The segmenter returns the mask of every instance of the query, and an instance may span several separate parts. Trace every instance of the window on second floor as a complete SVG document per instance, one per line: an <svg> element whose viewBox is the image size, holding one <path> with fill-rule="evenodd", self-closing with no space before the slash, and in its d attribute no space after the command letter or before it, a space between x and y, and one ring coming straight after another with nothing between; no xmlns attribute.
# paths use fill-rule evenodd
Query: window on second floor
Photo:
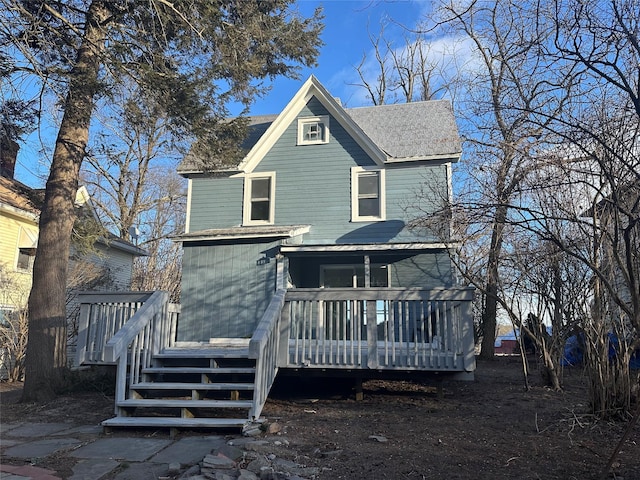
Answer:
<svg viewBox="0 0 640 480"><path fill-rule="evenodd" d="M385 171L377 168L373 168L353 167L351 171L352 213L352 221L375 221L384 220L386 215L385 196Z"/></svg>
<svg viewBox="0 0 640 480"><path fill-rule="evenodd" d="M26 226L20 226L17 246L18 251L17 253L16 270L24 272L31 272L33 268L33 263L35 258L37 243L38 245L38 232L34 228Z"/></svg>
<svg viewBox="0 0 640 480"><path fill-rule="evenodd" d="M319 117L307 117L298 119L298 136L297 145L311 145L328 143L329 139L329 116L321 116Z"/></svg>
<svg viewBox="0 0 640 480"><path fill-rule="evenodd" d="M266 173L250 174L245 177L244 192L243 225L265 225L274 223L275 205L274 197L275 191L275 173Z"/></svg>
<svg viewBox="0 0 640 480"><path fill-rule="evenodd" d="M32 271L33 267L33 263L35 258L36 248L19 248L18 254L17 265L17 270L26 271Z"/></svg>

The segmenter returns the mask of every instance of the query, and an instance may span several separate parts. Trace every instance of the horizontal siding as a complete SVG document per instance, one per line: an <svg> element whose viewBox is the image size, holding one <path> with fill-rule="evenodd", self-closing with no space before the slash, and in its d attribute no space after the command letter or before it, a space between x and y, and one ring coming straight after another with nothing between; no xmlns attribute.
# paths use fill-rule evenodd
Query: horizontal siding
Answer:
<svg viewBox="0 0 640 480"><path fill-rule="evenodd" d="M109 248L102 245L95 245L99 253L91 260L98 265L108 269L113 283L109 289L125 290L129 290L131 286L131 282L133 263L134 257L130 254L113 248Z"/></svg>
<svg viewBox="0 0 640 480"><path fill-rule="evenodd" d="M243 179L239 178L198 177L192 179L189 230L191 232L213 228L222 228L242 225Z"/></svg>
<svg viewBox="0 0 640 480"><path fill-rule="evenodd" d="M277 241L255 244L244 243L216 245L184 245L180 324L178 330L178 341L206 341L214 337L245 338L251 336L254 328L265 310L275 290L275 253Z"/></svg>
<svg viewBox="0 0 640 480"><path fill-rule="evenodd" d="M355 166L370 166L375 164L334 118L330 118L330 140L328 144L297 146L297 120L293 121L256 168L254 172L276 172L275 224L280 225L311 225L311 232L305 235L304 244L375 243L439 240L422 232L410 232L405 225L420 214L434 209L446 193L447 183L446 166L404 165L386 167L386 222L351 222L351 168ZM237 226L242 224L243 178L193 178L190 231ZM323 106L313 98L299 116L329 115ZM420 191L428 194L421 198Z"/></svg>
<svg viewBox="0 0 640 480"><path fill-rule="evenodd" d="M6 280L11 285L10 289L5 288L0 298L0 305L20 307L25 306L32 283L32 277L31 272L21 271L17 271L18 242L21 226L26 226L33 230L38 228L36 222L27 222L4 211L0 215L0 268L6 276Z"/></svg>

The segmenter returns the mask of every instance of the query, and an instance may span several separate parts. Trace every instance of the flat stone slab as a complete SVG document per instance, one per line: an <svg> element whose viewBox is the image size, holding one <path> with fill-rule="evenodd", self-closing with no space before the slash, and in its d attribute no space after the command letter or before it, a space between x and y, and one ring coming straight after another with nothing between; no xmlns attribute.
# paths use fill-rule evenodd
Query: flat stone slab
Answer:
<svg viewBox="0 0 640 480"><path fill-rule="evenodd" d="M141 462L146 460L173 442L171 440L143 438L121 437L99 439L88 445L81 447L70 454L74 457L79 458L110 459Z"/></svg>
<svg viewBox="0 0 640 480"><path fill-rule="evenodd" d="M187 437L179 440L161 451L150 459L150 462L167 464L177 462L183 465L192 465L202 461L203 458L213 450L222 447L226 443L224 438L219 436L209 436L207 437Z"/></svg>
<svg viewBox="0 0 640 480"><path fill-rule="evenodd" d="M117 461L109 459L81 459L73 468L73 475L67 479L70 480L94 480L102 477L116 468L121 464Z"/></svg>
<svg viewBox="0 0 640 480"><path fill-rule="evenodd" d="M116 480L157 480L161 477L166 476L168 472L168 465L153 463L138 463L136 464L132 464L125 468L113 478Z"/></svg>
<svg viewBox="0 0 640 480"><path fill-rule="evenodd" d="M5 456L21 458L41 458L73 445L78 445L81 443L78 439L72 438L59 438L57 439L47 439L24 443L7 448L3 453Z"/></svg>
<svg viewBox="0 0 640 480"><path fill-rule="evenodd" d="M1 438L0 436L0 449L3 448L9 447L20 444L24 443L24 440L20 440Z"/></svg>
<svg viewBox="0 0 640 480"><path fill-rule="evenodd" d="M6 434L11 437L25 437L32 438L45 437L54 433L70 429L74 427L74 424L62 423L25 423L11 430Z"/></svg>
<svg viewBox="0 0 640 480"><path fill-rule="evenodd" d="M73 435L88 435L97 436L101 435L103 431L103 427L99 425L81 425L77 426L73 426L72 428L53 433L52 436Z"/></svg>
<svg viewBox="0 0 640 480"><path fill-rule="evenodd" d="M3 434L9 432L9 431L18 427L22 425L21 423L11 423L5 424L7 423L0 423L0 434Z"/></svg>

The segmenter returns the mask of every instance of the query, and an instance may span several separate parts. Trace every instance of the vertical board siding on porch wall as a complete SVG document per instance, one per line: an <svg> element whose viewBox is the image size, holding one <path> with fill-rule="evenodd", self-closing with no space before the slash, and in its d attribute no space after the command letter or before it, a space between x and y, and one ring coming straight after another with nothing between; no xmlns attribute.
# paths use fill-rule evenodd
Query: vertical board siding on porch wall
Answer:
<svg viewBox="0 0 640 480"><path fill-rule="evenodd" d="M207 341L213 337L246 338L251 336L258 321L269 303L275 289L275 260L272 256L276 241L255 244L243 243L236 244L184 246L183 267L182 309L178 337L178 341Z"/></svg>

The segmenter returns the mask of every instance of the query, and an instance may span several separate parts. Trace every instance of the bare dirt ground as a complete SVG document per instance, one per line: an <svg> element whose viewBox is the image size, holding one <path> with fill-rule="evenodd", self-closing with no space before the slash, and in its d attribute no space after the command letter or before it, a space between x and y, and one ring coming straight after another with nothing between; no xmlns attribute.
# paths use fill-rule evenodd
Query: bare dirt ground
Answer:
<svg viewBox="0 0 640 480"><path fill-rule="evenodd" d="M604 468L628 424L597 421L588 413L585 379L580 369L566 369L563 374L564 392L555 392L543 387L536 373L530 377L531 389L524 392L520 362L516 359L500 358L490 362L479 362L474 382L444 382L444 398L439 398L433 385L416 381L368 381L364 383L364 400L356 402L349 383L334 380L290 381L278 383L262 415L282 426L281 436L290 442L278 455L322 469L319 480L348 479L551 479L574 480L609 478L640 480L640 425L636 425L616 458L611 471L603 476ZM111 416L113 399L98 393L83 393L60 397L47 405L18 405L19 391L5 384L1 386L1 421L96 423ZM47 458L41 466L68 472L71 468L60 458L52 458L47 466Z"/></svg>

